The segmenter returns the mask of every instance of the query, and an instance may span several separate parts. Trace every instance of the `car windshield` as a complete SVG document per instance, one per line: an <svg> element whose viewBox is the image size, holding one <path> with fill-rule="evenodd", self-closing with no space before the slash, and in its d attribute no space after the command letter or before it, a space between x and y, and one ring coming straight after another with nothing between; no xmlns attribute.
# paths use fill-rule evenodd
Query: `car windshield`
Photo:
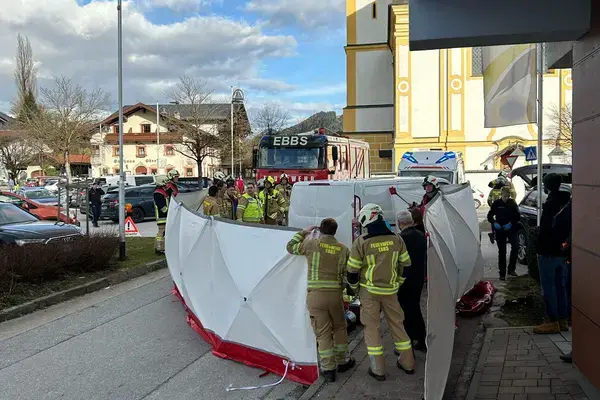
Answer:
<svg viewBox="0 0 600 400"><path fill-rule="evenodd" d="M324 169L324 164L323 149L316 147L304 147L300 148L288 147L283 147L273 148L261 147L259 155L258 168L294 169Z"/></svg>
<svg viewBox="0 0 600 400"><path fill-rule="evenodd" d="M46 189L42 189L40 190L31 190L25 191L26 196L31 199L49 198L56 197L56 196Z"/></svg>
<svg viewBox="0 0 600 400"><path fill-rule="evenodd" d="M6 203L0 203L0 226L3 225L38 222L37 218L18 207L14 205Z"/></svg>
<svg viewBox="0 0 600 400"><path fill-rule="evenodd" d="M453 182L453 172L449 171L425 170L403 170L399 172L399 177L420 177L424 178L431 175L435 176L435 177L444 179L449 182Z"/></svg>

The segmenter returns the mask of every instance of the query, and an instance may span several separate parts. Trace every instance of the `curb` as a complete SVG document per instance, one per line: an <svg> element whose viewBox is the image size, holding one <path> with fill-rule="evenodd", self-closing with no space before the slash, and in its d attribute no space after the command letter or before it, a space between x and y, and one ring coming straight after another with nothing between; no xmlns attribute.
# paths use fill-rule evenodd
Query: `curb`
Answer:
<svg viewBox="0 0 600 400"><path fill-rule="evenodd" d="M324 379L321 376L317 381L308 388L298 400L308 400L312 398L321 388L325 383ZM364 329L358 333L356 337L349 343L349 353L351 354L359 344L363 341L364 333Z"/></svg>
<svg viewBox="0 0 600 400"><path fill-rule="evenodd" d="M166 259L144 264L125 270L121 270L99 279L62 291L58 292L12 307L0 310L0 322L4 322L65 301L124 282L167 267Z"/></svg>
<svg viewBox="0 0 600 400"><path fill-rule="evenodd" d="M458 377L456 386L453 395L455 399L466 399L469 394L471 383L476 373L485 340L487 336L486 328L482 320L480 322L476 331L472 342L464 362L460 373Z"/></svg>

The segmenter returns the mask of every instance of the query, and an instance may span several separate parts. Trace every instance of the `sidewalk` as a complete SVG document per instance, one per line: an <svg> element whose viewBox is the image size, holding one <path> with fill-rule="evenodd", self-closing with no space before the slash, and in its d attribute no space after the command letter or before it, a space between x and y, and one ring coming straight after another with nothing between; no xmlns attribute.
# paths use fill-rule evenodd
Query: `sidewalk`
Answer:
<svg viewBox="0 0 600 400"><path fill-rule="evenodd" d="M495 328L487 331L484 343L466 400L494 399L503 400L583 400L588 399L577 382L577 374L575 368L570 364L564 362L558 357L564 353L568 353L571 349L571 331L553 335L534 335L531 328Z"/></svg>

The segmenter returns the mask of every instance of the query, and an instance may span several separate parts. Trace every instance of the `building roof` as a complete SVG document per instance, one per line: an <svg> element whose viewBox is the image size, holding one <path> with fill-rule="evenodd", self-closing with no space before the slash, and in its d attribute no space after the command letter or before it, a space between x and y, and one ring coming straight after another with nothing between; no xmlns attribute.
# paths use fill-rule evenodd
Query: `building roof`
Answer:
<svg viewBox="0 0 600 400"><path fill-rule="evenodd" d="M0 112L0 126L11 123L14 119L8 115L2 112Z"/></svg>
<svg viewBox="0 0 600 400"><path fill-rule="evenodd" d="M86 154L70 154L69 156L69 160L71 164L90 164L90 156ZM64 156L58 154L51 157L55 160L60 164L64 164Z"/></svg>
<svg viewBox="0 0 600 400"><path fill-rule="evenodd" d="M199 105L201 112L206 114L206 118L217 120L226 120L230 118L231 106L229 103L208 103ZM178 113L178 119L186 119L192 116L192 111L194 106L187 104L159 104L161 116L174 118ZM130 115L138 111L144 109L156 114L156 105L149 105L142 103L138 103L133 105L125 105L123 108L124 117ZM118 120L119 112L117 111L98 124L104 125L112 124ZM245 111L244 104L236 104L235 107L241 108Z"/></svg>

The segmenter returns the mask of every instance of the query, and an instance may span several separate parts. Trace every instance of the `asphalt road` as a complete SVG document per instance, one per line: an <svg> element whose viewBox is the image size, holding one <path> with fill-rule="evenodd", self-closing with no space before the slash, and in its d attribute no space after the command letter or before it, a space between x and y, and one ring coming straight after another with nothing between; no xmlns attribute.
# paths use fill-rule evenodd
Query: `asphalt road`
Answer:
<svg viewBox="0 0 600 400"><path fill-rule="evenodd" d="M75 400L200 399L262 399L297 398L304 391L303 387L287 381L273 388L234 392L225 392L230 383L234 387L260 385L277 381L276 375L259 378L262 371L217 358L209 351L209 347L187 324L182 306L171 294L172 284L166 269L115 287L97 292L0 325L0 400L71 399Z"/></svg>

